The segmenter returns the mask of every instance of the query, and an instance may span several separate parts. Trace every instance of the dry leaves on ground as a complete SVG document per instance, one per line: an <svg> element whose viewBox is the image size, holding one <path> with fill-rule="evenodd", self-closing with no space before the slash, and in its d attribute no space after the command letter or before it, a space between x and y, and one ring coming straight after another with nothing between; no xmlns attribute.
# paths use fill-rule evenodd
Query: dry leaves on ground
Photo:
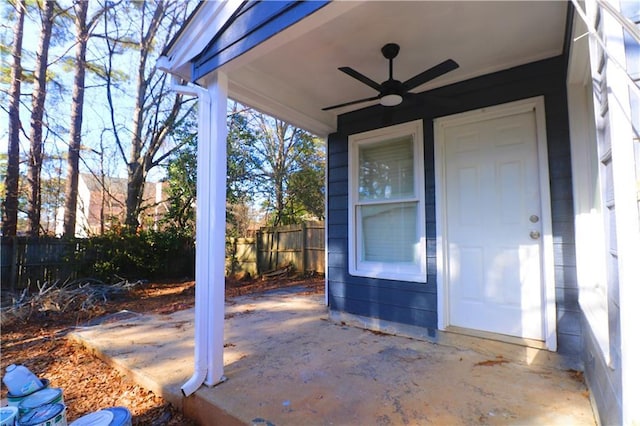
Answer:
<svg viewBox="0 0 640 426"><path fill-rule="evenodd" d="M84 324L94 318L124 310L145 313L165 314L192 307L194 303L195 284L191 281L176 283L152 283L139 286L113 300L85 311L59 312L50 311L33 313L27 323L19 321L7 326L3 326L1 344L2 356L0 366L4 370L8 364L23 364L40 377L48 379L51 387L62 388L64 401L67 406L67 419L71 421L85 414L108 407L119 406L127 407L132 414L134 425L190 425L194 424L160 397L138 385L130 378L121 374L78 344L68 341L65 336L73 327ZM304 280L296 280L282 277L274 280L227 280L227 297L295 285L306 285L310 292L321 292L325 281L320 277ZM6 398L6 388L2 387L1 397Z"/></svg>

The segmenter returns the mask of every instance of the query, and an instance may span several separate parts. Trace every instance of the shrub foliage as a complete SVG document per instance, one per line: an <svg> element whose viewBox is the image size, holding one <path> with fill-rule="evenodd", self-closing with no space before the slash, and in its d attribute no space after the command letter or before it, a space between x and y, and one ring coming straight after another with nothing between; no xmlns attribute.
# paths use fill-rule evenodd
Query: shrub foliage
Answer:
<svg viewBox="0 0 640 426"><path fill-rule="evenodd" d="M101 236L91 237L80 244L80 248L74 255L74 261L77 266L78 276L95 278L108 282L118 282L123 280L189 278L193 277L195 269L195 250L193 236L179 229L170 229L161 231L145 231L135 234L112 232Z"/></svg>

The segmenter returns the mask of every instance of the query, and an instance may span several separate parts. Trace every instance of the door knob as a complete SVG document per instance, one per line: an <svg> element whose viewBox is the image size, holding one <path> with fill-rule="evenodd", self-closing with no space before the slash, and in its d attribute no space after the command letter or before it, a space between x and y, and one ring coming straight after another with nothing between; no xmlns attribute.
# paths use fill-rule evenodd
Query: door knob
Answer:
<svg viewBox="0 0 640 426"><path fill-rule="evenodd" d="M540 232L536 231L531 231L529 235L530 235L530 238L536 240L540 238Z"/></svg>

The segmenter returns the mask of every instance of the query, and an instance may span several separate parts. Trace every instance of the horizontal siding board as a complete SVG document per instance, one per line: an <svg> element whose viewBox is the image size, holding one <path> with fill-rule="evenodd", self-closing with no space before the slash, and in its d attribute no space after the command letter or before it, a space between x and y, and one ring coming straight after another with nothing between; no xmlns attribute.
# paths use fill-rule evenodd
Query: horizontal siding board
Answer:
<svg viewBox="0 0 640 426"><path fill-rule="evenodd" d="M329 163L328 182L346 182L348 178L348 168L346 165L333 167L331 163Z"/></svg>
<svg viewBox="0 0 640 426"><path fill-rule="evenodd" d="M576 267L575 249L575 245L571 244L566 244L554 244L553 247L554 257L555 261L555 265L560 266L565 266Z"/></svg>
<svg viewBox="0 0 640 426"><path fill-rule="evenodd" d="M332 287L337 283L342 283L346 281L346 277L345 268L340 266L329 266L327 269L327 278L329 282L329 293L332 294Z"/></svg>
<svg viewBox="0 0 640 426"><path fill-rule="evenodd" d="M329 210L336 209L345 209L348 205L348 196L346 195L329 195L328 198L328 208Z"/></svg>
<svg viewBox="0 0 640 426"><path fill-rule="evenodd" d="M558 333L558 352L567 355L578 360L583 349L583 343L581 335Z"/></svg>
<svg viewBox="0 0 640 426"><path fill-rule="evenodd" d="M552 209L552 214L553 224L555 225L556 222L567 223L573 223L574 217L574 213L573 204L564 202L565 203L561 203L555 202Z"/></svg>
<svg viewBox="0 0 640 426"><path fill-rule="evenodd" d="M348 195L348 186L346 182L342 181L337 181L339 182L329 182L328 187L328 193L329 193L335 196L336 195Z"/></svg>
<svg viewBox="0 0 640 426"><path fill-rule="evenodd" d="M347 155L348 151L348 138L346 135L334 134L332 136L332 143L327 146L328 159L333 158L334 155L341 154Z"/></svg>
<svg viewBox="0 0 640 426"><path fill-rule="evenodd" d="M333 226L347 225L348 223L347 219L348 215L348 211L345 209L339 209L341 210L336 210L331 212L331 214L328 214L328 222ZM346 233L345 236L346 238Z"/></svg>
<svg viewBox="0 0 640 426"><path fill-rule="evenodd" d="M437 312L437 303L433 293L416 293L393 288L369 286L360 286L352 284L339 284L332 287L332 294L336 297L361 301L381 306L385 306L389 309L394 309L423 310ZM405 303L407 299L411 300L409 304ZM404 293L410 293L409 295Z"/></svg>
<svg viewBox="0 0 640 426"><path fill-rule="evenodd" d="M550 181L551 187L551 200L572 200L572 182L571 178L557 178Z"/></svg>
<svg viewBox="0 0 640 426"><path fill-rule="evenodd" d="M348 236L348 226L345 222L344 224L334 224L329 228L328 233L329 238L345 238L345 240Z"/></svg>
<svg viewBox="0 0 640 426"><path fill-rule="evenodd" d="M578 289L574 288L568 288L560 287L556 289L556 302L567 310L576 311L580 311L579 302L579 293Z"/></svg>
<svg viewBox="0 0 640 426"><path fill-rule="evenodd" d="M431 239L435 239L436 237L436 223L433 221L427 221L426 226L426 238Z"/></svg>
<svg viewBox="0 0 640 426"><path fill-rule="evenodd" d="M557 310L558 324L558 333L562 334L580 336L582 327L581 322L581 312L577 311L569 311L563 308Z"/></svg>
<svg viewBox="0 0 640 426"><path fill-rule="evenodd" d="M565 219L561 220L557 220L553 222L553 231L554 242L559 243L570 244L574 245L575 241L574 224L573 219L569 221Z"/></svg>
<svg viewBox="0 0 640 426"><path fill-rule="evenodd" d="M343 253L334 253L330 252L329 254L328 252L328 259L329 263L335 267L339 267L343 269L347 267L348 267L348 260L344 255Z"/></svg>
<svg viewBox="0 0 640 426"><path fill-rule="evenodd" d="M332 168L343 166L347 166L348 164L348 154L345 150L337 153L330 153L327 158L329 163L330 164Z"/></svg>
<svg viewBox="0 0 640 426"><path fill-rule="evenodd" d="M564 266L554 265L554 274L555 278L556 288L570 288L577 289L577 274L575 266L571 266L563 265Z"/></svg>
<svg viewBox="0 0 640 426"><path fill-rule="evenodd" d="M571 159L570 155L559 155L555 154L553 158L549 165L549 170L550 178L554 179L561 178L571 178Z"/></svg>
<svg viewBox="0 0 640 426"><path fill-rule="evenodd" d="M389 280L375 280L364 277L351 277L350 282L337 284L333 289L337 296L344 297L354 296L360 300L381 301L388 304L410 307L414 307L422 309L436 310L436 301L432 298L435 294L435 286L423 283L412 283ZM425 296L428 296L430 299L426 301ZM352 278L360 278L358 281Z"/></svg>
<svg viewBox="0 0 640 426"><path fill-rule="evenodd" d="M437 316L436 312L432 311L404 309L396 309L389 305L380 304L354 299L348 299L332 296L330 300L331 309L347 312L352 314L394 322L419 326L427 328L435 328L437 325Z"/></svg>

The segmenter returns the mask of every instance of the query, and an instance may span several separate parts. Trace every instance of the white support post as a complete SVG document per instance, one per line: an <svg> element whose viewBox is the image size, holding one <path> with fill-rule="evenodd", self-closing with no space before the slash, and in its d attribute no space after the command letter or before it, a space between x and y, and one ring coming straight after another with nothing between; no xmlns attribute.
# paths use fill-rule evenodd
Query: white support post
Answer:
<svg viewBox="0 0 640 426"><path fill-rule="evenodd" d="M199 97L199 110L197 164L196 254L195 337L194 375L181 387L183 392L187 397L197 390L203 383L208 386L213 386L225 380L223 374L225 266L226 192L226 138L227 134L226 115L228 84L227 75L217 72L207 82L206 89L184 86L183 90L193 90Z"/></svg>
<svg viewBox="0 0 640 426"><path fill-rule="evenodd" d="M226 146L227 128L226 117L227 113L228 83L227 75L218 71L207 83L210 100L208 115L209 137L203 150L208 153L208 158L198 158L198 207L200 207L200 196L204 193L208 194L207 214L202 221L207 223L202 231L208 234L207 240L209 257L201 260L201 267L207 269L206 278L209 289L208 299L199 301L206 303L207 313L207 326L208 330L207 359L208 374L205 383L208 387L224 381L223 370L224 323L225 273L226 190L226 174L227 150ZM199 152L203 144L199 140L198 145ZM201 182L200 173L204 176ZM201 233L196 235L196 240Z"/></svg>

